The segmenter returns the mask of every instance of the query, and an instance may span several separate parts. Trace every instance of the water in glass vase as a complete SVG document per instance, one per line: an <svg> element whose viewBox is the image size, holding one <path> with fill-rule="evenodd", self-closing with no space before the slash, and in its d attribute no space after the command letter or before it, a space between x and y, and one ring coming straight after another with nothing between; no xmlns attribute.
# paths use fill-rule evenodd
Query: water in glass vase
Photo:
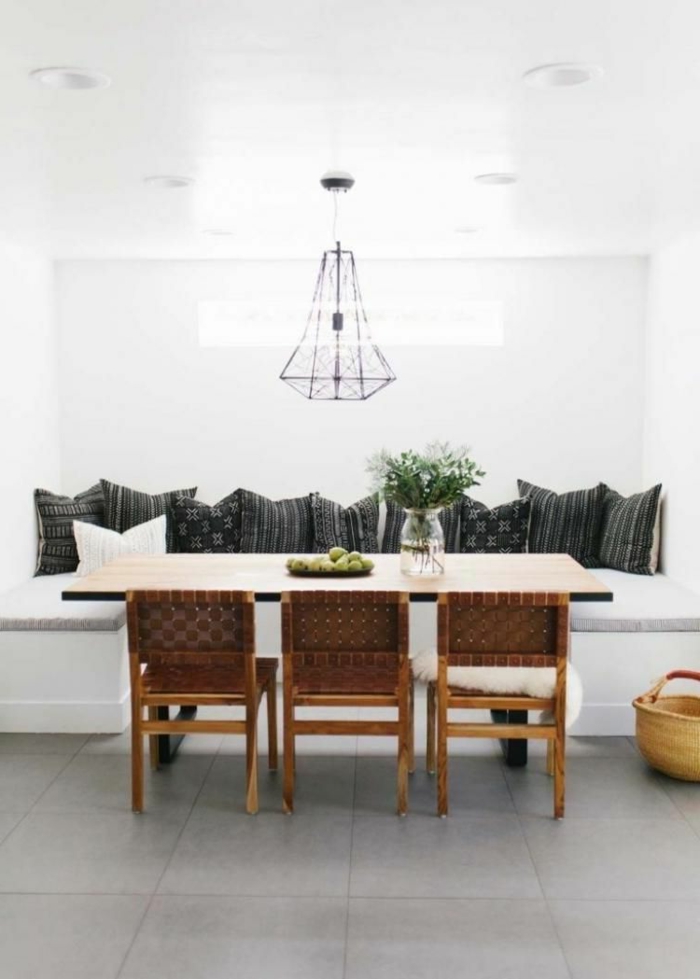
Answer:
<svg viewBox="0 0 700 979"><path fill-rule="evenodd" d="M445 549L443 528L439 518L440 508L433 509L406 509L406 518L401 531L400 556L400 566L402 573L409 575L436 576L444 573L444 559Z"/></svg>

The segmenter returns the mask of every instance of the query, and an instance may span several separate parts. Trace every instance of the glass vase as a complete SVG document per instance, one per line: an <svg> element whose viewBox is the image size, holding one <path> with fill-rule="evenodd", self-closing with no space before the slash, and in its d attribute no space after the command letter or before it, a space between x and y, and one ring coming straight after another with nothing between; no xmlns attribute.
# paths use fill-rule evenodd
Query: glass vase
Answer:
<svg viewBox="0 0 700 979"><path fill-rule="evenodd" d="M444 562L445 546L443 529L439 517L442 507L432 509L409 509L405 510L406 518L401 531L400 552L400 564L401 572L408 575L423 576L436 576L444 574Z"/></svg>

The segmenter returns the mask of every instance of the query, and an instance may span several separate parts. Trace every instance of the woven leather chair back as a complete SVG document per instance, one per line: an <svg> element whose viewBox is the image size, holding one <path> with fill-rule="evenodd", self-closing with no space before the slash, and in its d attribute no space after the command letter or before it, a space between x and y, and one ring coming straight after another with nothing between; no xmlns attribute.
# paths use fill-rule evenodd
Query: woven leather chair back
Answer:
<svg viewBox="0 0 700 979"><path fill-rule="evenodd" d="M568 653L568 596L564 594L509 593L450 593L440 597L438 631L439 651L446 653L449 666L495 666L554 667L558 657L566 657Z"/></svg>
<svg viewBox="0 0 700 979"><path fill-rule="evenodd" d="M300 690L315 691L334 689L361 692L394 691L398 681L400 657L408 654L408 611L407 596L396 592L312 592L292 592L283 596L283 650L291 659L294 682Z"/></svg>
<svg viewBox="0 0 700 979"><path fill-rule="evenodd" d="M225 662L234 656L240 663L245 653L254 653L254 598L250 593L235 591L209 591L205 592L183 591L134 591L127 594L127 614L130 652L138 655L141 662L156 664L166 657L170 662L175 656L180 664Z"/></svg>

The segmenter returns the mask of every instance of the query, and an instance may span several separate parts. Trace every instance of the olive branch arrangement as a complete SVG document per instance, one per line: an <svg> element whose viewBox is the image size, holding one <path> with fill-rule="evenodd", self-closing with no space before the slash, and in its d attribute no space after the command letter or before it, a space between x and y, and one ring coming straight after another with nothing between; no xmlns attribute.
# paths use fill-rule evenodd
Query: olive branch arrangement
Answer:
<svg viewBox="0 0 700 979"><path fill-rule="evenodd" d="M379 496L404 508L407 512L407 519L402 532L401 551L410 561L408 573L423 574L440 574L444 572L443 549L439 542L442 536L435 512L454 503L485 474L469 456L467 446L452 448L448 442L435 442L427 445L423 452L407 451L394 456L384 449L369 458L367 468L372 477L374 490Z"/></svg>
<svg viewBox="0 0 700 979"><path fill-rule="evenodd" d="M383 448L368 459L367 470L372 477L373 489L380 497L393 502L406 509L422 510L443 508L455 502L473 485L479 485L479 481L485 474L469 456L467 446L451 447L449 443L436 441L428 444L421 454L412 450L393 455Z"/></svg>

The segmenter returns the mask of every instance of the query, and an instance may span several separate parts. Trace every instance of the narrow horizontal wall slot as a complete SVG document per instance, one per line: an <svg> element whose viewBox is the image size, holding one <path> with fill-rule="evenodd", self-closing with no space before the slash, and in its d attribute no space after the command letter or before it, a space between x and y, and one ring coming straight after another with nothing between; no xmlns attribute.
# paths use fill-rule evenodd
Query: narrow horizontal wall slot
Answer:
<svg viewBox="0 0 700 979"><path fill-rule="evenodd" d="M366 310L373 338L384 346L502 346L504 342L503 303L496 301L418 301L413 296L409 299L383 299ZM310 304L303 304L295 297L263 297L256 300L199 301L198 306L198 339L201 347L287 347L292 346L307 320ZM321 327L329 331L334 311L330 307ZM355 323L350 316L345 316L345 327L351 337Z"/></svg>

